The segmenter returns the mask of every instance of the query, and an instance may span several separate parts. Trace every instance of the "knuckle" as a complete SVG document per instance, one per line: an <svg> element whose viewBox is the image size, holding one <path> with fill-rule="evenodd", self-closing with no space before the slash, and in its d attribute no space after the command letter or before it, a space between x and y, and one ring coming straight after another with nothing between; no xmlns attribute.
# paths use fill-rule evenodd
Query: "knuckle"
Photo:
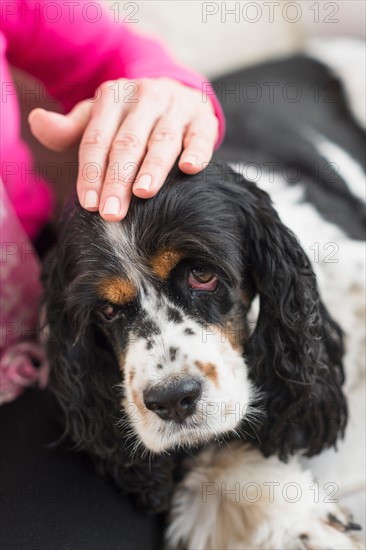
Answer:
<svg viewBox="0 0 366 550"><path fill-rule="evenodd" d="M141 148L142 144L140 137L136 134L132 132L124 132L115 139L112 144L112 153L117 152L134 151Z"/></svg>
<svg viewBox="0 0 366 550"><path fill-rule="evenodd" d="M169 109L169 114L170 116L178 119L182 117L182 114L184 119L188 119L193 115L194 111L194 107L190 98L185 95L181 96L182 95L177 95L172 97L171 103Z"/></svg>
<svg viewBox="0 0 366 550"><path fill-rule="evenodd" d="M151 79L147 78L142 78L135 81L138 86L140 92L144 92L149 91L149 90L151 86Z"/></svg>
<svg viewBox="0 0 366 550"><path fill-rule="evenodd" d="M107 149L108 145L105 135L100 129L92 129L87 132L83 137L80 146L82 149L86 146L93 146L102 149Z"/></svg>
<svg viewBox="0 0 366 550"><path fill-rule="evenodd" d="M150 82L145 84L141 91L143 91L146 96L152 104L160 105L162 101L167 97L167 93L163 86L159 83L154 82Z"/></svg>
<svg viewBox="0 0 366 550"><path fill-rule="evenodd" d="M142 79L138 80L130 81L128 82L129 86L129 91L131 91L133 85L134 93L139 100L143 97L144 99L145 100L151 96L151 89L152 85L150 79Z"/></svg>
<svg viewBox="0 0 366 550"><path fill-rule="evenodd" d="M144 161L144 165L145 167L149 167L162 169L164 168L166 163L164 159L161 157L157 155L147 155Z"/></svg>
<svg viewBox="0 0 366 550"><path fill-rule="evenodd" d="M177 131L172 128L168 127L161 127L156 130L153 134L151 138L151 143L158 142L167 142L174 143L177 139Z"/></svg>
<svg viewBox="0 0 366 550"><path fill-rule="evenodd" d="M111 93L112 89L111 91L112 86L116 84L117 81L109 80L108 80L104 82L99 86L100 93L104 95L105 94Z"/></svg>
<svg viewBox="0 0 366 550"><path fill-rule="evenodd" d="M128 103L139 103L139 98L141 94L141 86L139 82L132 80L126 80L120 88L120 96L122 101Z"/></svg>

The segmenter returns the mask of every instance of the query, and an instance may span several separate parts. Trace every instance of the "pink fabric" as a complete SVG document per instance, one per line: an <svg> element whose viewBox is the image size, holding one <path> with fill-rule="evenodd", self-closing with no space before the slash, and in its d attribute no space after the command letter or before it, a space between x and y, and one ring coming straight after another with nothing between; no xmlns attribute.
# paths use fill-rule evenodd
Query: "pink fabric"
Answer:
<svg viewBox="0 0 366 550"><path fill-rule="evenodd" d="M29 385L37 382L42 388L47 384L48 366L44 352L36 333L39 300L41 293L38 261L30 240L35 237L50 215L53 201L50 188L34 171L30 151L21 138L18 99L23 100L28 93L51 96L62 102L66 113L79 101L93 96L95 90L102 82L123 77L131 79L161 76L171 77L189 86L202 90L212 102L220 124L220 134L216 147L221 142L224 132L224 119L221 107L208 81L193 71L178 64L157 41L135 33L132 25L117 21L127 17L124 11L118 16L95 2L72 2L40 0L1 0L0 62L1 100L0 148L1 161L0 180L1 281L0 364L0 403L14 399ZM26 71L41 81L44 86L33 90L15 90L8 63Z"/></svg>
<svg viewBox="0 0 366 550"><path fill-rule="evenodd" d="M1 94L0 141L0 174L15 212L28 236L33 239L50 216L53 201L50 188L34 171L32 157L27 145L22 140L20 134L20 118L18 102L8 64L5 57L6 43L4 36L0 32L0 72Z"/></svg>
<svg viewBox="0 0 366 550"><path fill-rule="evenodd" d="M36 329L37 325L39 301L41 293L41 286L39 278L40 268L36 253L29 239L15 214L5 188L0 177L0 227L1 231L0 314L0 404L13 399L19 395L25 387L36 382L42 387L46 385L48 377L48 365L43 348L37 341Z"/></svg>
<svg viewBox="0 0 366 550"><path fill-rule="evenodd" d="M45 87L43 93L58 98L67 111L80 100L92 97L96 87L104 81L123 77L134 79L145 77L164 76L173 78L189 86L204 90L212 102L220 124L220 134L216 147L220 144L224 133L224 119L221 107L209 83L205 78L191 70L178 64L158 42L135 32L133 23L121 22L129 18L124 10L119 15L97 2L71 2L39 0L2 0L2 35L0 39L2 106L0 153L2 158L1 175L15 210L26 232L32 239L50 214L52 203L50 189L32 173L32 161L28 149L21 140L19 133L19 115L15 90L6 61L40 79ZM22 90L23 95L30 91Z"/></svg>

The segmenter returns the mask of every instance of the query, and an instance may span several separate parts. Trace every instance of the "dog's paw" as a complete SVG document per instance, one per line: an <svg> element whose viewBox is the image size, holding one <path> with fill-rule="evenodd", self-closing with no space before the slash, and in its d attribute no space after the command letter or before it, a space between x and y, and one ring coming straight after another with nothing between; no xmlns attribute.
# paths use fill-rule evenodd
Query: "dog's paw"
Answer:
<svg viewBox="0 0 366 550"><path fill-rule="evenodd" d="M345 510L340 507L334 507L321 517L317 517L309 518L307 525L303 527L298 535L294 539L287 542L285 548L291 549L295 548L299 550L359 550L363 548L361 541L354 532L358 531L362 528L352 521L352 516Z"/></svg>
<svg viewBox="0 0 366 550"><path fill-rule="evenodd" d="M229 453L225 448L206 450L201 453L182 482L178 485L172 500L170 523L165 534L168 549L175 549L181 546L188 550L358 550L364 548L356 532L360 527L353 523L351 515L336 503L327 502L325 493L315 500L312 490L313 479L309 471L303 471L295 458L285 464L275 457L263 458L255 448L232 446ZM257 493L250 502L248 496L239 490L248 486L256 486ZM296 486L296 500L291 500L294 495L283 492L284 487ZM278 487L278 491L268 492L269 481Z"/></svg>

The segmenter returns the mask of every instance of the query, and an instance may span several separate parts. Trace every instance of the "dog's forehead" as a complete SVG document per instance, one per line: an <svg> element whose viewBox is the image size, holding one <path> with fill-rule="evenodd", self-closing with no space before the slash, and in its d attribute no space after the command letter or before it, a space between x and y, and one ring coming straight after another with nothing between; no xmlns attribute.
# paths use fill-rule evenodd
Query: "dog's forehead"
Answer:
<svg viewBox="0 0 366 550"><path fill-rule="evenodd" d="M167 282L175 268L183 259L187 262L196 262L201 267L219 267L227 280L238 282L241 262L241 242L238 236L240 229L236 215L230 206L225 207L225 194L214 186L209 189L206 184L195 186L193 182L182 181L177 185L165 190L165 186L157 196L144 202L136 200L131 203L127 216L120 222L109 222L102 219L98 213L89 213L80 208L76 210L76 230L80 232L81 264L85 260L85 267L89 272L91 266L95 266L98 279L112 277L107 283L114 296L114 278L123 278L122 282L118 281L117 295L132 295L134 289L124 283L132 283L139 292L147 280L154 283Z"/></svg>
<svg viewBox="0 0 366 550"><path fill-rule="evenodd" d="M115 267L117 272L119 269L125 277L136 284L140 284L142 274L146 268L143 263L136 245L136 235L133 224L128 226L120 223L110 223L102 219L100 235L105 247L110 250L117 265Z"/></svg>
<svg viewBox="0 0 366 550"><path fill-rule="evenodd" d="M116 272L120 271L121 276L141 287L141 283L146 280L147 273L152 274L162 281L166 281L169 277L171 272L174 268L184 256L183 250L175 246L162 246L158 247L153 251L146 250L136 238L136 224L132 223L128 225L123 224L112 224L103 220L102 225L101 237L106 248L111 252L117 265L114 266Z"/></svg>

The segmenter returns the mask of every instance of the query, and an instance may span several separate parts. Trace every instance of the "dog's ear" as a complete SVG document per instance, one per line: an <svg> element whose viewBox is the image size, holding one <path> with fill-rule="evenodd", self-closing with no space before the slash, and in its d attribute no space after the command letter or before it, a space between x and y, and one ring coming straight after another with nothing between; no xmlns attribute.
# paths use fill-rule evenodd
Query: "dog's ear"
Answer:
<svg viewBox="0 0 366 550"><path fill-rule="evenodd" d="M50 376L50 389L56 397L64 418L65 432L70 437L77 447L97 455L102 454L107 455L112 452L113 429L107 427L112 426L119 411L119 397L115 385L121 381L117 363L103 336L91 322L87 311L82 312L82 303L77 308L75 301L71 300L73 282L67 283L62 268L62 255L53 251L45 261L43 273L45 314L47 330L47 351L51 367Z"/></svg>
<svg viewBox="0 0 366 550"><path fill-rule="evenodd" d="M68 438L73 444L73 449L89 452L101 472L110 474L121 487L128 490L128 482L124 465L126 458L123 447L126 442L117 426L118 420L122 421L121 404L121 374L114 353L101 330L95 324L88 309L82 277L72 275L70 281L70 271L68 263L72 263L73 249L59 245L46 259L43 272L45 318L47 329L47 352L50 365L49 389L58 406L60 419L64 428L63 439Z"/></svg>
<svg viewBox="0 0 366 550"><path fill-rule="evenodd" d="M68 436L74 444L74 449L87 451L92 457L100 473L110 476L124 493L130 494L139 506L150 513L155 513L168 510L173 484L173 458L150 458L147 453L137 452L138 440L127 420L126 413L121 410L121 373L114 353L102 330L94 323L86 305L88 296L83 284L84 278L79 276L69 281L64 272L65 263L63 258L64 250L59 249L50 254L45 263L43 272L45 319L47 330L47 349L50 366L50 391L55 396L60 409L64 426L64 437Z"/></svg>
<svg viewBox="0 0 366 550"><path fill-rule="evenodd" d="M269 196L251 183L243 182L240 195L240 214L243 226L245 277L253 280L260 300L260 309L256 326L246 349L251 378L261 392L261 401L267 417L260 434L263 451L267 454L278 453L283 460L297 449L305 449L307 457L316 454L324 448L334 445L338 436L343 434L347 418L347 407L341 388L344 378L342 364L343 347L341 331L330 317L320 299L315 276L309 260L294 234L284 226L271 204Z"/></svg>

